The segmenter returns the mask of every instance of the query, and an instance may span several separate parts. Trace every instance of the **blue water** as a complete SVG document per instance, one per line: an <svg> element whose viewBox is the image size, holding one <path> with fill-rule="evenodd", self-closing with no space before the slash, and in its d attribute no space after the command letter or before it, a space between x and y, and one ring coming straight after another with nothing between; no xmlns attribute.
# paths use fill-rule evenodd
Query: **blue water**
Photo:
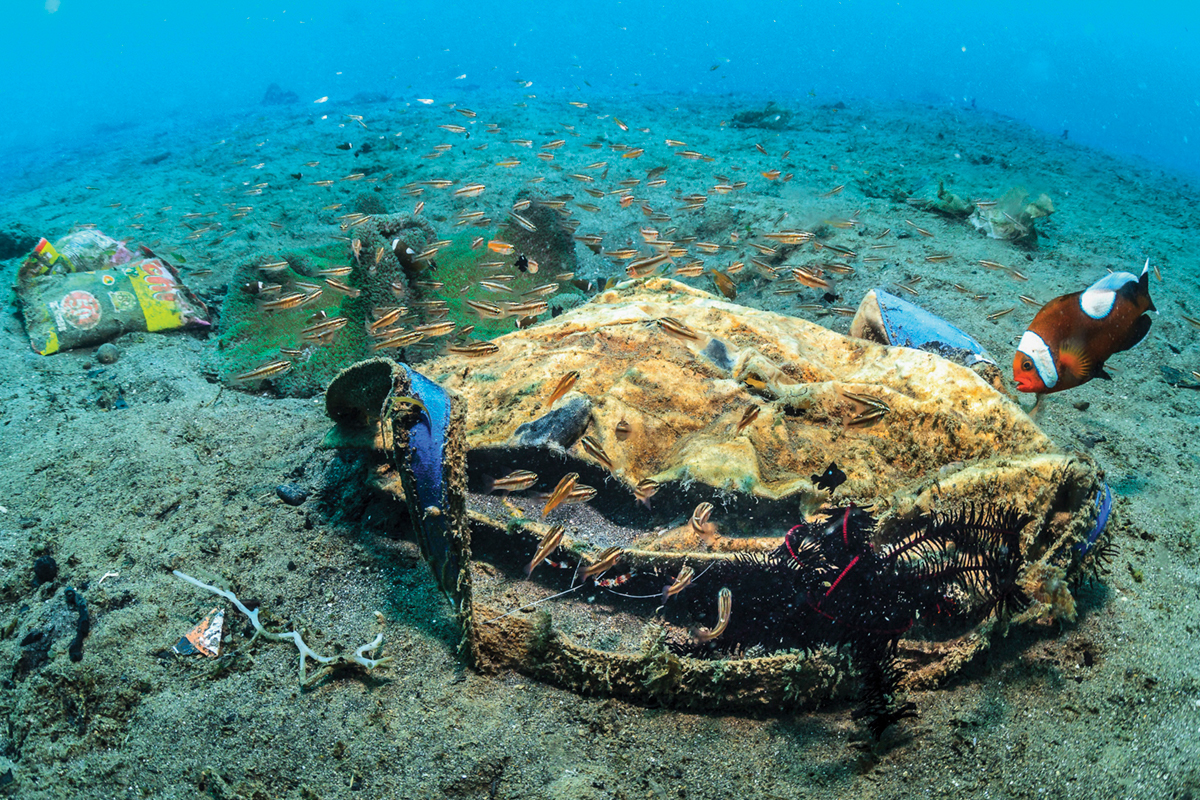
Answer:
<svg viewBox="0 0 1200 800"><path fill-rule="evenodd" d="M479 2L143 2L132 0L4 0L0 8L0 106L4 109L0 158L40 147L66 148L94 136L97 127L168 118L180 122L254 107L272 82L308 100L346 98L365 89L410 99L468 87L472 92L512 86L514 78L534 81L530 91L590 99L660 92L796 97L899 99L996 111L1082 143L1119 153L1134 154L1183 172L1200 173L1200 3L1147 3L779 2L533 2L490 4Z"/></svg>

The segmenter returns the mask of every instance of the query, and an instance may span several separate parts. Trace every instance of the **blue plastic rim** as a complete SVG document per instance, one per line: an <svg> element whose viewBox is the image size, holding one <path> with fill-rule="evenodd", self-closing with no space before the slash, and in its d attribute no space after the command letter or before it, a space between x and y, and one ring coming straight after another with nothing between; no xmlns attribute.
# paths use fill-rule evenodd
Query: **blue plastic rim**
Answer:
<svg viewBox="0 0 1200 800"><path fill-rule="evenodd" d="M981 344L962 330L916 305L880 289L875 290L881 317L888 340L891 345L933 352L951 358L950 353L961 357L953 358L970 367L978 363L997 364Z"/></svg>
<svg viewBox="0 0 1200 800"><path fill-rule="evenodd" d="M411 395L422 402L427 410L409 429L409 463L412 489L416 496L410 500L410 511L423 553L429 561L436 580L453 605L461 612L464 596L458 576L463 565L453 545L452 517L446 512L449 507L445 481L445 450L451 411L451 396L436 383L405 364L399 364L408 373ZM438 509L440 513L426 513L430 508Z"/></svg>
<svg viewBox="0 0 1200 800"><path fill-rule="evenodd" d="M443 388L406 364L401 364L408 374L413 395L423 403L428 411L428 420L421 414L421 420L410 429L410 444L414 477L417 484L422 508L434 505L441 507L444 500L443 465L446 434L450 413L450 398Z"/></svg>

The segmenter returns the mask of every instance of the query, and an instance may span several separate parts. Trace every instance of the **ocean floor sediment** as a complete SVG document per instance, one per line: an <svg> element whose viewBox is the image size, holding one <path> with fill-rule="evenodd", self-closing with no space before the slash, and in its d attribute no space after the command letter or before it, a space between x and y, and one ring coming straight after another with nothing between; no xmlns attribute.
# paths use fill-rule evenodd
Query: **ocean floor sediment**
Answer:
<svg viewBox="0 0 1200 800"><path fill-rule="evenodd" d="M792 115L783 127L736 127L735 116L766 103L732 98L646 97L576 106L558 100L462 96L455 108L398 101L328 109L328 119L307 110L263 109L189 126L157 124L81 148L47 153L42 181L33 167L0 194L0 220L53 240L81 222L182 257L183 279L217 311L245 265L351 237L338 216L373 199L388 213L422 213L446 240L473 207L497 216L522 194L569 195L579 234L602 235L605 250L640 246L642 226L728 244L765 230L826 228L829 242L859 250L852 274L836 274L831 301L815 288L788 294L745 262L733 301L849 331L842 312L875 286L914 289L913 301L973 334L996 358L1004 375L1035 302L1083 289L1109 270L1138 272L1147 257L1160 271L1150 290L1159 310L1147 340L1107 364L1114 377L1046 398L1034 421L1059 450L1094 458L1115 494L1114 556L1109 573L1080 590L1077 622L1004 636L945 688L915 694L921 712L872 743L837 702L817 712L736 714L678 711L571 693L513 673L481 675L463 665L450 611L405 530L404 511L380 493L354 490L381 467L376 456L321 447L331 426L322 399L230 387L218 332L129 333L116 340L119 358L102 364L91 347L45 357L32 353L12 295L0 326L0 703L8 724L0 733L0 790L22 798L653 797L1190 797L1200 790L1200 642L1197 626L1200 393L1162 370L1200 370L1199 314L1200 260L1187 244L1200 224L1195 180L1079 146L980 111L851 100L780 102ZM295 647L250 637L245 619L226 607L226 656L178 658L169 649L220 601L171 575L174 569L231 587L280 629L296 628L319 653L349 652L381 632L388 664L369 673L347 668L301 688ZM1017 185L1053 201L1034 248L1001 241L907 199L935 198L938 183L966 199L997 198ZM651 223L638 204L585 194L665 165L665 187L634 188L665 221ZM624 265L576 244L579 279L626 278ZM65 601L68 586L85 598L92 622L78 662L68 654L78 615ZM404 186L437 180L485 184L478 201L426 184L419 196ZM34 561L53 556L58 576L35 586ZM296 507L279 499L280 484L309 493ZM12 285L21 257L0 262L0 278ZM705 275L683 279L713 294L720 289ZM883 261L863 262L868 246L883 242ZM696 193L709 193L702 209L681 210ZM745 189L711 193L712 186L743 182Z"/></svg>

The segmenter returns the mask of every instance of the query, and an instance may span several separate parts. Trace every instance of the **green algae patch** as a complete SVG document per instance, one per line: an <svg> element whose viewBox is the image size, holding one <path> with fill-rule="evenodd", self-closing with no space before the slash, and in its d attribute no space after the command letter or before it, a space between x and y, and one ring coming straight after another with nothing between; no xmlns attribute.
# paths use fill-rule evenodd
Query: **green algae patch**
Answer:
<svg viewBox="0 0 1200 800"><path fill-rule="evenodd" d="M572 240L556 228L555 217L539 218L539 238L522 239L510 228L463 227L437 249L434 259L419 258L433 247L437 233L425 219L402 214L369 217L346 227L348 239L261 257L237 267L223 307L218 331L219 377L231 386L260 389L267 380L242 381L237 378L266 363L287 361L291 366L269 378L269 384L279 395L300 397L316 395L343 369L359 360L380 354L415 364L443 351L454 337L431 337L403 347L375 349L383 338L367 331L373 319L401 305L406 311L389 329L395 333L411 331L418 325L448 319L456 324L455 336L462 339L464 329L473 326L469 339L487 340L515 331L519 318L552 316L583 301L583 294L564 277L566 259L559 251ZM271 309L273 300L297 293L312 297L287 308ZM343 317L340 328L321 337L311 326ZM502 254L487 247L492 240L512 243L514 251ZM246 288L263 282L280 285L274 292L260 294ZM471 307L468 300L493 310L490 316ZM285 261L287 266L263 270L262 265ZM543 312L519 306L544 302ZM348 274L331 275L328 271L348 269Z"/></svg>
<svg viewBox="0 0 1200 800"><path fill-rule="evenodd" d="M320 271L346 265L347 247L342 242L284 253L280 259L288 262L288 267L269 278L261 276L257 264L245 265L237 270L233 284L222 308L218 346L221 359L218 375L227 382L265 362L282 358L293 362L289 372L271 380L278 393L290 396L308 396L320 391L329 380L348 364L365 357L369 350L365 331L366 305L362 297L354 298L324 290L316 300L301 307L269 311L260 307L260 297L242 289L246 284L268 280L288 286L304 283L321 283ZM343 316L349 320L327 346L305 348L302 330L322 312L329 318ZM300 349L304 355L288 358L285 352L290 349Z"/></svg>
<svg viewBox="0 0 1200 800"><path fill-rule="evenodd" d="M475 227L466 229L449 240L450 244L438 252L436 273L431 279L442 281L444 287L440 292L445 298L450 311L449 316L461 327L475 324L473 338L490 339L516 329L513 319L483 319L466 304L467 299L495 303L511 300L510 295L489 293L477 283L501 273L514 274L517 270L510 268L514 257L500 257L486 248L486 242L498 237L497 231ZM484 264L504 262L505 268L487 268ZM515 280L507 283L515 292L519 290ZM483 243L473 248L472 243L481 238Z"/></svg>
<svg viewBox="0 0 1200 800"><path fill-rule="evenodd" d="M408 276L417 270L411 259L402 264L401 256L422 251L434 240L434 230L424 220L400 214L368 218L349 230L355 238L288 251L243 264L236 269L222 309L218 332L219 378L230 385L253 389L260 388L265 381L241 382L236 377L270 361L289 361L291 369L270 378L270 386L282 396L306 397L319 393L342 369L374 354L367 329L373 310L404 306L411 310L404 327L420 323L419 304L428 299ZM271 309L271 301L295 293L314 296L292 308ZM337 330L317 338L309 326L340 317L347 321ZM276 283L282 288L266 293L246 290L257 283ZM286 262L285 268L263 270L263 263ZM327 271L349 267L349 274L334 276ZM404 359L404 352L388 349L385 354ZM341 290L327 281L331 279L349 288Z"/></svg>

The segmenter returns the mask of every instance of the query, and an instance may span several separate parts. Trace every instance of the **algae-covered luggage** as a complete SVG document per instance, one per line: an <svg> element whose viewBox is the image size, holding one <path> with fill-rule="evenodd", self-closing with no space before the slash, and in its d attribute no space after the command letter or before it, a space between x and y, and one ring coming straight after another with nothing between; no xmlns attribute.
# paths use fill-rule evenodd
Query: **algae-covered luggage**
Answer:
<svg viewBox="0 0 1200 800"><path fill-rule="evenodd" d="M42 238L19 270L16 288L21 301L27 332L34 350L43 355L108 340L130 331L157 331L208 324L206 306L184 286L172 264L144 247L132 252L122 243L92 228L74 232L52 244Z"/></svg>
<svg viewBox="0 0 1200 800"><path fill-rule="evenodd" d="M660 703L718 708L800 708L837 696L856 696L873 733L912 712L898 691L935 687L987 648L995 633L1015 625L1074 619L1073 583L1096 563L1108 507L1096 505L1102 484L1092 462L1059 452L1017 405L969 369L931 353L844 337L803 320L737 306L673 281L657 279L620 286L551 321L492 340L493 346L426 362L420 373L384 358L360 363L334 379L326 397L335 443L372 441L388 453L396 472L378 474L378 486L406 501L418 540L462 626L464 652L482 670L513 668L579 691Z"/></svg>

